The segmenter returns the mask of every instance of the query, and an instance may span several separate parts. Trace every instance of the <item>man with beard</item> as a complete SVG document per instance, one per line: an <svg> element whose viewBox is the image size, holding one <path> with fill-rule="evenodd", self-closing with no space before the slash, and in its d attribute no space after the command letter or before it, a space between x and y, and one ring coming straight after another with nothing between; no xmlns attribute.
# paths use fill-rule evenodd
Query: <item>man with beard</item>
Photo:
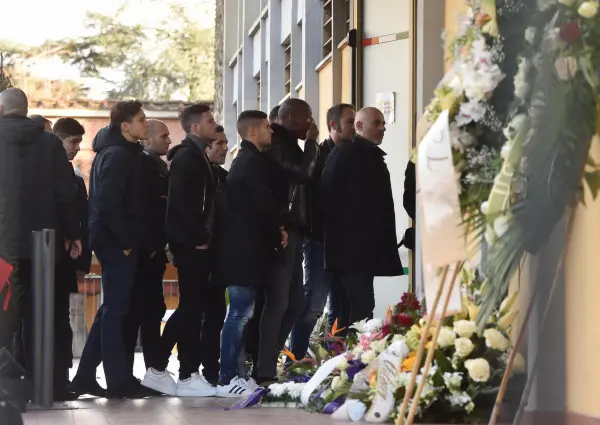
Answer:
<svg viewBox="0 0 600 425"><path fill-rule="evenodd" d="M345 296L340 305L340 326L346 327L357 321L372 318L375 305L373 281L375 276L398 276L403 274L397 243L394 204L389 172L384 160L385 152L379 148L385 133L385 122L383 114L377 108L363 108L356 115L356 134L352 143L342 144L331 153L323 171L321 188L324 213L325 243L325 268L331 271L345 292Z"/></svg>
<svg viewBox="0 0 600 425"><path fill-rule="evenodd" d="M169 169L167 164L161 157L166 155L171 143L169 129L163 121L153 120L148 120L149 128L148 139L143 141L144 149L141 154L144 164L145 205L147 209L145 235L143 246L137 263L134 286L132 290L130 316L126 338L128 345L129 361L133 369L135 349L139 330L141 338L144 361L147 369L156 362L160 352L160 336L162 320L166 310L163 292L163 279L167 262L165 225L169 179Z"/></svg>
<svg viewBox="0 0 600 425"><path fill-rule="evenodd" d="M107 382L107 396L111 398L137 398L149 395L148 390L142 387L134 376L128 359L124 336L137 264L143 246L145 214L144 189L144 166L141 154L143 148L139 141L148 138L148 123L140 101L124 101L115 103L111 109L110 124L99 131L93 142L93 148L96 153L90 175L89 224L91 246L97 255L102 271L103 303L97 313L91 328L72 387L79 394L102 395L96 380L96 367L102 360Z"/></svg>
<svg viewBox="0 0 600 425"><path fill-rule="evenodd" d="M0 258L12 266L8 289L2 284L0 291L0 347L7 348L28 371L32 371L33 349L32 248L32 232L47 229L57 229L57 251L70 248L71 258L78 258L81 252L81 230L77 199L77 189L68 160L60 139L54 134L46 132L28 117L28 98L21 89L10 88L0 92L0 182Z"/></svg>
<svg viewBox="0 0 600 425"><path fill-rule="evenodd" d="M354 133L354 126L355 112L353 106L348 104L339 104L330 108L327 113L327 123L329 131L329 136L319 147L319 156L312 179L308 185L309 215L308 239L303 243L304 267L304 292L306 296L306 304L303 312L295 325L291 335L291 351L297 359L301 359L306 355L311 334L318 319L322 316L329 293L331 310L328 316L331 327L339 315L335 293L337 286L332 288L332 274L324 269L323 232L323 214L320 198L320 187L321 175L329 154L335 147L352 140Z"/></svg>
<svg viewBox="0 0 600 425"><path fill-rule="evenodd" d="M78 281L90 272L92 254L88 238L88 198L86 186L84 180L72 170L72 177L78 189L76 198L78 206L79 221L82 237L82 255L76 259L72 259L68 251L62 250L57 252L57 264L55 276L55 343L54 366L54 400L73 400L77 395L69 390L69 371L72 366L73 356L72 352L73 334L70 322L70 293L78 293ZM72 162L79 152L85 130L81 124L73 118L61 118L54 124L53 133L60 137L72 168Z"/></svg>
<svg viewBox="0 0 600 425"><path fill-rule="evenodd" d="M206 147L206 153L210 161L215 178L214 220L212 241L210 249L212 269L206 296L211 300L206 307L206 311L201 333L200 352L203 376L212 386L216 387L219 380L219 365L221 332L226 313L225 288L219 278L217 265L219 249L218 245L223 225L225 211L225 187L228 173L222 166L225 162L228 149L228 141L222 126L218 125L216 129L216 138Z"/></svg>
<svg viewBox="0 0 600 425"><path fill-rule="evenodd" d="M214 301L208 297L210 266L210 254L209 249L212 238L214 212L213 205L215 194L215 176L205 150L216 137L216 125L209 106L202 104L194 104L183 109L180 114L180 121L186 136L182 143L169 151L168 158L171 162L166 224L167 240L178 271L180 298L178 307L166 324L161 339L161 351L156 362L148 369L142 382L144 386L168 395L195 397L207 397L216 395L216 389L198 372L200 364L200 333L207 306ZM167 370L168 363L172 348L177 343L180 366L178 383L175 382Z"/></svg>
<svg viewBox="0 0 600 425"><path fill-rule="evenodd" d="M258 380L260 384L271 382L277 377L277 364L279 355L293 326L304 308L305 300L303 287L302 254L302 241L308 229L308 203L306 188L312 177L319 152L317 143L318 129L313 119L311 107L304 100L293 98L285 101L281 106L278 113L278 123L271 124L273 130L272 143L266 151L273 161L271 172L271 184L281 212L284 216L284 225L289 237L287 246L284 250L279 262L274 268L272 278L266 288L266 296L260 324L260 343ZM299 145L298 139L305 139L304 152Z"/></svg>

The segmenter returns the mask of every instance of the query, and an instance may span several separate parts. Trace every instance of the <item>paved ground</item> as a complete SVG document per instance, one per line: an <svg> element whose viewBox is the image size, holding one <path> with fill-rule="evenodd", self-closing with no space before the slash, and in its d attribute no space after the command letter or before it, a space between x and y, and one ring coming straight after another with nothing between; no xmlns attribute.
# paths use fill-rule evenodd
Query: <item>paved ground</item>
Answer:
<svg viewBox="0 0 600 425"><path fill-rule="evenodd" d="M212 425L304 425L307 421L312 425L332 425L330 417L318 414L310 414L297 409L252 408L239 411L226 411L222 409L234 403L230 400L216 399L196 399L155 398L142 400L129 401L87 400L69 403L76 410L57 410L42 412L29 412L24 415L25 425L125 425L144 424L167 425L199 425L203 424Z"/></svg>
<svg viewBox="0 0 600 425"><path fill-rule="evenodd" d="M30 412L24 415L25 425L130 425L141 424L164 425L209 425L303 425L310 420L310 425L331 425L331 419L326 415L309 414L301 410L293 409L255 408L238 411L224 411L237 400L219 399L205 399L157 397L149 399L121 401L91 398L55 406L55 410ZM142 378L145 371L141 354L136 354L134 373L138 378ZM168 369L177 376L178 364L176 357L172 356ZM98 381L105 387L104 374L101 367L98 371ZM74 375L77 364L70 375Z"/></svg>

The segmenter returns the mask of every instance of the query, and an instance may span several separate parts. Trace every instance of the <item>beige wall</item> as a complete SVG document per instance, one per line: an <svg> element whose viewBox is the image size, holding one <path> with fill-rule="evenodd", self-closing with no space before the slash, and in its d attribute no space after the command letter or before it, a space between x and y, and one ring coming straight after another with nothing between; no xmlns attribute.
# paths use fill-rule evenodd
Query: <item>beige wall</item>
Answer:
<svg viewBox="0 0 600 425"><path fill-rule="evenodd" d="M586 189L586 207L582 206L578 207L566 265L566 352L567 408L569 412L581 415L600 418L600 404L597 397L600 392L600 368L598 368L598 358L600 351L600 341L597 324L600 320L600 309L598 305L600 298L600 268L598 244L600 240L600 201L592 201L590 194ZM595 161L600 161L600 141L596 138L592 151Z"/></svg>

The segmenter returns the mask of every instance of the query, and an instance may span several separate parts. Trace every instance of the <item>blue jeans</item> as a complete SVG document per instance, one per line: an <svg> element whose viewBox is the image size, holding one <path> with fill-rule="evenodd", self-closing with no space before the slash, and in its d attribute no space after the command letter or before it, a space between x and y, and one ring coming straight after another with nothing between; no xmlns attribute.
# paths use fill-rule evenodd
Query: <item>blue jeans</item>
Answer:
<svg viewBox="0 0 600 425"><path fill-rule="evenodd" d="M221 338L220 382L225 385L237 376L244 376L246 371L240 370L240 352L243 348L244 342L244 331L249 319L253 316L255 303L257 292L256 288L252 287L228 286L229 300L229 309L223 326Z"/></svg>
<svg viewBox="0 0 600 425"><path fill-rule="evenodd" d="M306 298L306 303L303 312L293 328L291 336L291 350L295 357L299 360L305 357L309 346L310 337L318 320L323 314L328 296L335 298L335 294L332 291L332 274L324 269L324 253L323 244L312 240L307 240L303 245L304 290ZM329 301L329 319L328 323L330 327L339 315L337 311L338 303Z"/></svg>

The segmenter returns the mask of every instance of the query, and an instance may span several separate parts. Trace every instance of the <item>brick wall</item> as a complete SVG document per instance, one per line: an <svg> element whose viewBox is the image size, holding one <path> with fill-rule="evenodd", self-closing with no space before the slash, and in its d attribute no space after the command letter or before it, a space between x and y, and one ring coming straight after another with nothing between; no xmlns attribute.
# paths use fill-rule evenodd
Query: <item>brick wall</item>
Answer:
<svg viewBox="0 0 600 425"><path fill-rule="evenodd" d="M94 156L92 149L92 141L96 134L100 129L108 124L108 117L92 117L88 118L76 118L84 127L86 132L81 145L81 149L73 164L81 170L85 178L87 184L92 161ZM184 133L180 126L179 121L175 118L160 119L166 123L171 133L172 147L181 142L184 136ZM49 114L44 116L53 122L62 117L55 117Z"/></svg>

